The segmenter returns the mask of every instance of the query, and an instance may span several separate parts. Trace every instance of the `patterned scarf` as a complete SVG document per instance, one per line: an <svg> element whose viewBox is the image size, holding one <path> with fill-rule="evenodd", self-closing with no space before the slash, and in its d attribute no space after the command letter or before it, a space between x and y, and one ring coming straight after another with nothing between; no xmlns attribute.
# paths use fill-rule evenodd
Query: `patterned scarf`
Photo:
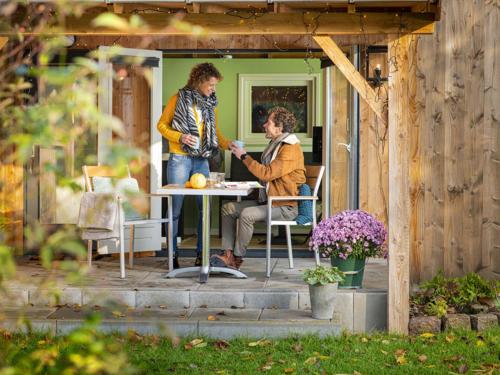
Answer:
<svg viewBox="0 0 500 375"><path fill-rule="evenodd" d="M198 157L209 158L213 150L218 148L218 141L216 133L215 114L215 108L218 103L215 93L206 98L196 90L185 87L179 90L177 103L172 124L172 128L184 134L189 134L199 137L198 129L195 118L195 106L201 110L204 125L203 138L200 142L200 147L196 149L181 143L181 148L191 156Z"/></svg>
<svg viewBox="0 0 500 375"><path fill-rule="evenodd" d="M261 164L265 165L269 165L273 161L277 154L277 152L283 140L288 137L290 133L284 133L278 137L270 142L264 150L261 157ZM261 185L265 186L265 189L259 189L259 197L258 199L259 203L265 203L267 200L268 183L260 181Z"/></svg>

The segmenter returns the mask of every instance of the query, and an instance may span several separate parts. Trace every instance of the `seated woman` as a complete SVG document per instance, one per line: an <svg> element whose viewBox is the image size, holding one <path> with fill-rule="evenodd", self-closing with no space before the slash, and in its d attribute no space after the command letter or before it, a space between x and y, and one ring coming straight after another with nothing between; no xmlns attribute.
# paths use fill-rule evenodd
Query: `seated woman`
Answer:
<svg viewBox="0 0 500 375"><path fill-rule="evenodd" d="M269 111L267 122L263 125L265 132L265 137L271 140L263 152L260 163L247 154L243 148L239 148L233 142L231 149L234 155L239 158L252 174L258 178L265 188L259 190L259 196L257 201L230 202L224 205L222 209L222 245L225 250L224 255L214 255L210 260L211 266L241 268L247 247L252 237L255 222L267 220L267 196L299 196L298 187L306 182L304 158L299 139L292 133L296 123L295 115L282 107L275 107ZM272 220L293 220L298 214L297 201L273 201L271 213ZM236 228L237 219L239 219L238 228Z"/></svg>

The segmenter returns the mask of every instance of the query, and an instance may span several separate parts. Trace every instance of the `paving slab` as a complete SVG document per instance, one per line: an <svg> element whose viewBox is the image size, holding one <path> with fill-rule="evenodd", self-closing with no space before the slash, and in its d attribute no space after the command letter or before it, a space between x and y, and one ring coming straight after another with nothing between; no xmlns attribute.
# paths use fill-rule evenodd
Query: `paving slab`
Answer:
<svg viewBox="0 0 500 375"><path fill-rule="evenodd" d="M160 335L170 336L174 335L179 336L196 336L198 331L198 322L180 321L175 321L171 320L161 321L156 320L152 321L148 320L124 320L120 321L110 320L103 320L99 327L99 331L109 333L113 332L126 333L130 330L133 330L141 334ZM82 325L82 320L56 320L56 334L61 335L65 335Z"/></svg>
<svg viewBox="0 0 500 375"><path fill-rule="evenodd" d="M149 307L156 308L164 307L171 308L188 308L190 305L190 291L182 290L145 290L141 289L136 291L136 307L139 308Z"/></svg>
<svg viewBox="0 0 500 375"><path fill-rule="evenodd" d="M330 323L320 322L302 322L298 325L297 322L265 321L261 321L257 322L253 321L227 322L200 322L198 328L198 335L214 338L225 339L230 339L239 337L254 338L280 338L293 336L310 335L318 335L322 337L340 334L341 330L339 326Z"/></svg>
<svg viewBox="0 0 500 375"><path fill-rule="evenodd" d="M261 309L224 309L202 308L195 308L190 315L189 320L210 321L231 321L238 320L253 321L257 321L261 314Z"/></svg>
<svg viewBox="0 0 500 375"><path fill-rule="evenodd" d="M245 307L244 298L244 292L232 291L226 291L221 293L220 291L214 291L205 290L201 291L190 291L190 307L194 308L201 307L210 307L229 308L234 307L241 308Z"/></svg>
<svg viewBox="0 0 500 375"><path fill-rule="evenodd" d="M111 303L115 303L132 307L136 307L136 291L132 290L111 288L101 288L87 289L87 288L82 290L82 301L83 305L99 305L103 306Z"/></svg>
<svg viewBox="0 0 500 375"><path fill-rule="evenodd" d="M353 314L353 332L362 332L381 331L387 329L387 291L373 291L364 289L366 290L359 290L353 294L354 299Z"/></svg>
<svg viewBox="0 0 500 375"><path fill-rule="evenodd" d="M142 319L163 321L164 320L184 320L188 319L192 311L188 309L134 309L122 308L124 307L113 309L109 308L85 307L77 308L69 306L64 306L57 309L48 315L46 319L67 320L83 320L88 316L94 313L98 313L105 320L127 321L131 319L138 320Z"/></svg>
<svg viewBox="0 0 500 375"><path fill-rule="evenodd" d="M298 293L294 291L281 291L263 291L259 292L255 291L246 291L244 294L244 304L245 308L249 308L253 309L257 308L264 309L274 308L281 309L298 309Z"/></svg>
<svg viewBox="0 0 500 375"><path fill-rule="evenodd" d="M310 310L290 310L268 309L263 309L259 320L264 321L276 321L276 320L292 322L297 321L297 322L312 321L318 321L312 318L312 314Z"/></svg>

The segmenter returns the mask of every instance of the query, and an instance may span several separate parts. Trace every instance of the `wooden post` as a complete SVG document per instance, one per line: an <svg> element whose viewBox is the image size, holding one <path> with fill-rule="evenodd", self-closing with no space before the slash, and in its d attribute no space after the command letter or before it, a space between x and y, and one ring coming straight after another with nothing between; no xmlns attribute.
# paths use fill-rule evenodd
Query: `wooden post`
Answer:
<svg viewBox="0 0 500 375"><path fill-rule="evenodd" d="M408 330L409 314L409 268L410 246L410 192L409 188L410 146L409 134L410 135L411 118L409 114L409 50L411 43L411 35L396 36L388 45L389 71L389 110L388 119L389 127L388 136L389 158L389 197L388 201L389 227L389 269L388 292L388 327L390 332L406 334Z"/></svg>

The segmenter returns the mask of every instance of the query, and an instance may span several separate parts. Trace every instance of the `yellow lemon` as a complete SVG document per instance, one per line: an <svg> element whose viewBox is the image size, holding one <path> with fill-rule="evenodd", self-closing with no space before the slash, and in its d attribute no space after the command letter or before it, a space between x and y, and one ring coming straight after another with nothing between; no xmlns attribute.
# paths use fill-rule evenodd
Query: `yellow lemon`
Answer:
<svg viewBox="0 0 500 375"><path fill-rule="evenodd" d="M200 189L205 187L207 183L206 181L206 177L202 174L198 173L194 174L193 174L190 179L191 187L196 189Z"/></svg>

